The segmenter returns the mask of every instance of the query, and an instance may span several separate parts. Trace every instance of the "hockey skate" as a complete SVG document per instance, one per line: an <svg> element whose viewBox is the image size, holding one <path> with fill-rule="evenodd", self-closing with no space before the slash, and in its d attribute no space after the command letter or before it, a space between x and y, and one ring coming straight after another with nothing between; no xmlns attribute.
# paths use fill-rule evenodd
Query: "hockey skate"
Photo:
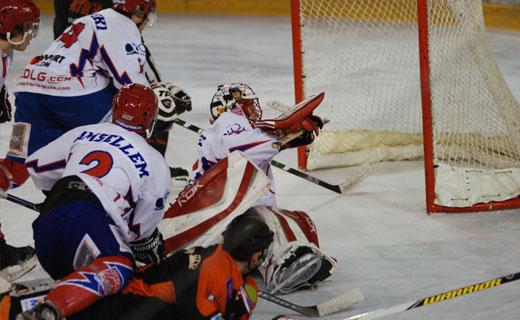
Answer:
<svg viewBox="0 0 520 320"><path fill-rule="evenodd" d="M5 239L1 238L0 241L0 277L10 282L14 281L31 270L36 266L36 261L35 252L33 248L29 246L21 247L14 247L6 243Z"/></svg>

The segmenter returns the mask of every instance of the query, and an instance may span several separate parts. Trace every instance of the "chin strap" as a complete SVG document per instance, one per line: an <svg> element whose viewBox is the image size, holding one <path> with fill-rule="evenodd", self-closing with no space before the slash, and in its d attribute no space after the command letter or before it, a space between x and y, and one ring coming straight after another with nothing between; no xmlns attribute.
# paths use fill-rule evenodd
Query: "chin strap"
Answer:
<svg viewBox="0 0 520 320"><path fill-rule="evenodd" d="M31 30L24 32L22 39L20 41L16 41L16 42L11 39L11 32L7 32L6 34L6 38L9 44L13 45L14 46L20 45L24 43L26 41L28 34L33 32L32 29Z"/></svg>

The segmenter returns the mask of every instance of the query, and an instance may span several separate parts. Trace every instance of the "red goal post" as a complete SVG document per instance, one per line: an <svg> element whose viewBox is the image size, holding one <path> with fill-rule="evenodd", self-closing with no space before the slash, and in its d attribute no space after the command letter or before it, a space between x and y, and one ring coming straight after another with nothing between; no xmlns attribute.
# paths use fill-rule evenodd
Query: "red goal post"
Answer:
<svg viewBox="0 0 520 320"><path fill-rule="evenodd" d="M462 212L496 210L520 207L520 108L504 79L487 40L481 2L457 0L291 0L293 41L295 97L297 102L314 93L324 91L327 96L317 112L330 121L310 148L300 148L298 155L300 168L309 170L326 167L359 165L368 162L424 158L426 190L426 206L428 212Z"/></svg>

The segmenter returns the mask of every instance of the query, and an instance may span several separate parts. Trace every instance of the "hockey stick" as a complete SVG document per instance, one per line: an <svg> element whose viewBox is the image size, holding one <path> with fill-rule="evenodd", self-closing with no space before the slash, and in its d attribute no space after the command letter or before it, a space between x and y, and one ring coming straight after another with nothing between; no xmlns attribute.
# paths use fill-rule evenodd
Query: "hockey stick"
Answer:
<svg viewBox="0 0 520 320"><path fill-rule="evenodd" d="M331 184L310 175L302 171L295 169L275 160L271 160L271 165L282 170L306 180L310 182L337 193L342 194L347 190L358 184L360 182L370 173L370 165L363 165L358 168L352 175L339 184ZM199 134L204 130L179 118L175 118L174 123L182 127Z"/></svg>
<svg viewBox="0 0 520 320"><path fill-rule="evenodd" d="M23 199L7 193L1 192L0 193L0 198L13 202L20 205L38 212L40 211L41 204L36 204Z"/></svg>
<svg viewBox="0 0 520 320"><path fill-rule="evenodd" d="M327 315L344 310L364 300L364 297L361 291L357 288L355 288L329 300L313 306L301 306L275 296L263 291L259 291L259 296L264 299L271 302L310 317L318 317ZM36 211L39 211L39 205L30 202L6 193L0 193L0 197Z"/></svg>
<svg viewBox="0 0 520 320"><path fill-rule="evenodd" d="M260 290L258 295L262 298L268 301L292 310L309 317L319 317L342 311L364 300L363 293L357 288L355 288L329 300L316 305L308 306L301 306L280 298L276 296Z"/></svg>
<svg viewBox="0 0 520 320"><path fill-rule="evenodd" d="M390 307L367 312L345 318L342 320L363 320L376 319L397 313L406 311L428 305L456 298L462 296L467 295L485 290L489 288L496 287L520 279L520 272L503 276L482 282L459 288L423 298L416 301L411 301Z"/></svg>
<svg viewBox="0 0 520 320"><path fill-rule="evenodd" d="M310 175L302 171L295 169L275 160L271 160L271 165L315 184L339 194L342 194L353 187L361 182L370 172L370 166L367 164L361 166L351 175L339 184L331 184Z"/></svg>

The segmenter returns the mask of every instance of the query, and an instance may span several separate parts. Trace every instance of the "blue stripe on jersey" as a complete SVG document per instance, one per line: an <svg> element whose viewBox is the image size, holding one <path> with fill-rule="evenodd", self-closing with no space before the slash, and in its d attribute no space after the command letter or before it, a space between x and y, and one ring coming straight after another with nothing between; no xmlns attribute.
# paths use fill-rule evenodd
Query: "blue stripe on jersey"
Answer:
<svg viewBox="0 0 520 320"><path fill-rule="evenodd" d="M259 141L248 144L241 145L230 148L229 149L229 153L233 153L232 152L237 150L241 151L245 151L249 149L253 148L257 146L270 141L271 140L266 140L264 141Z"/></svg>
<svg viewBox="0 0 520 320"><path fill-rule="evenodd" d="M67 163L65 159L59 160L58 161L40 166L38 164L38 159L34 160L26 163L26 167L29 168L33 168L33 169L36 173L40 173L50 171L52 171L65 168L66 164Z"/></svg>

